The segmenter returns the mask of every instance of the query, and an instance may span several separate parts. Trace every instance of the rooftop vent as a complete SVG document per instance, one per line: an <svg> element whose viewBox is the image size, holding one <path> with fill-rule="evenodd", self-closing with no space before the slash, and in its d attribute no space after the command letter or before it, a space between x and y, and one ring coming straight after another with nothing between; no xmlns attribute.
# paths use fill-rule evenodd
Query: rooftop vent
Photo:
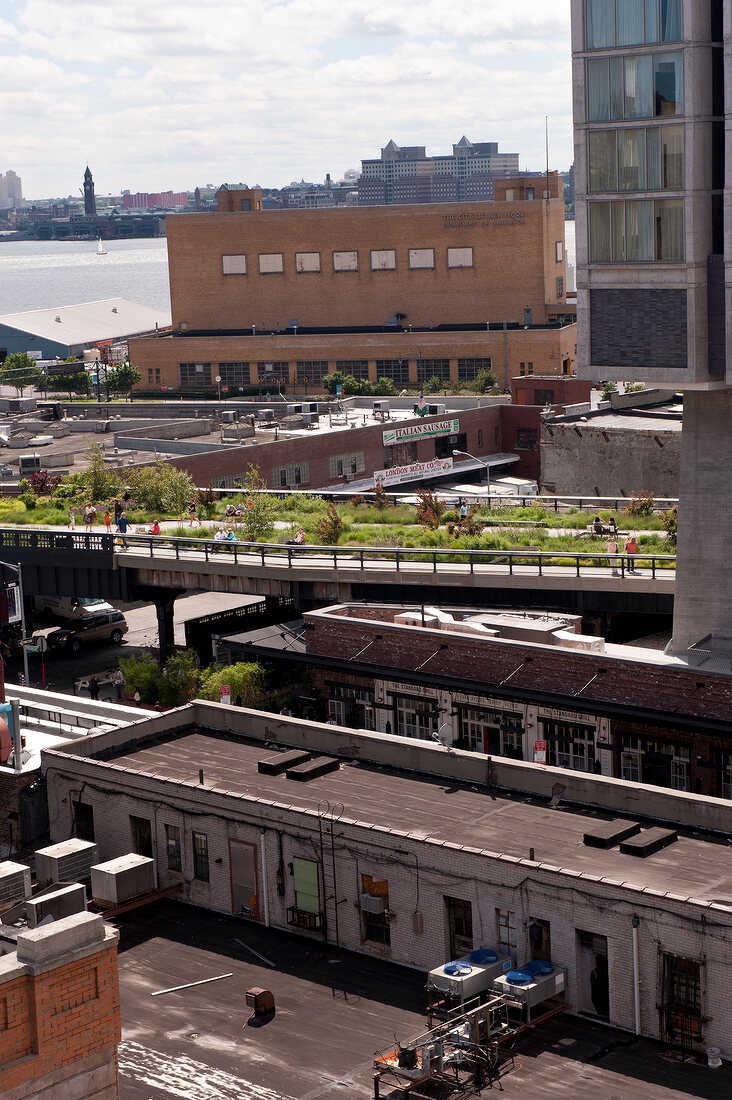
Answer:
<svg viewBox="0 0 732 1100"><path fill-rule="evenodd" d="M645 858L678 840L677 830L654 827L649 829L643 830L620 843L620 853Z"/></svg>
<svg viewBox="0 0 732 1100"><path fill-rule="evenodd" d="M610 821L598 823L593 829L584 833L584 845L607 850L631 837L637 835L640 831L639 823L615 819Z"/></svg>

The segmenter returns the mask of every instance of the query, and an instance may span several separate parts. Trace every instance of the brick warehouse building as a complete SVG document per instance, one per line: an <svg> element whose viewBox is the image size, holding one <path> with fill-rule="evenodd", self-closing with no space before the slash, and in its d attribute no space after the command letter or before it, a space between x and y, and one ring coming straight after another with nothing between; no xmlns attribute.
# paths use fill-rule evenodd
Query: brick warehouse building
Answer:
<svg viewBox="0 0 732 1100"><path fill-rule="evenodd" d="M261 192L221 189L218 213L182 215L169 219L168 240L173 335L131 341L130 356L142 375L141 387L210 390L217 375L230 390L277 378L317 390L324 374L337 369L361 379L391 378L397 386L418 384L435 375L445 381L471 380L482 367L492 365L504 390L522 363L550 373L573 373L575 354L574 306L567 305L563 202L559 177L553 172L543 183L551 197L527 199L518 179L496 184L496 201L411 207L278 211L261 210Z"/></svg>
<svg viewBox="0 0 732 1100"><path fill-rule="evenodd" d="M460 748L532 762L536 740L543 744L547 763L559 767L732 800L732 682L728 676L693 668L660 652L609 644L600 638L579 634L579 617L538 612L485 612L371 604L344 604L305 613L301 627L283 634L276 628L221 639L218 647L234 660L257 659L286 670L283 682L296 686L299 666L303 698L319 700L323 712L344 726L422 739L441 736Z"/></svg>
<svg viewBox="0 0 732 1100"><path fill-rule="evenodd" d="M565 970L568 1010L587 1013L622 1028L698 1051L711 1044L728 1052L731 999L727 960L732 921L732 853L721 839L732 827L730 803L652 787L642 789L613 779L452 751L436 745L198 701L130 729L95 735L81 743L43 752L54 840L71 836L75 812L91 825L102 859L115 858L143 838L155 857L161 887L180 884L186 902L426 971L475 947L495 948L522 965L527 959L548 959ZM646 826L621 847L605 833L637 829ZM283 750L299 750L299 763Z"/></svg>

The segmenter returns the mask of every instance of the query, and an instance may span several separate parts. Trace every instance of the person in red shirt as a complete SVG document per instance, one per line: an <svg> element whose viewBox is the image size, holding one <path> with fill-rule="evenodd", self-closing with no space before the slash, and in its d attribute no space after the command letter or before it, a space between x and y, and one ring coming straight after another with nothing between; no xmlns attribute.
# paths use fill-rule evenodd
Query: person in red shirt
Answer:
<svg viewBox="0 0 732 1100"><path fill-rule="evenodd" d="M628 555L626 563L627 569L629 573L637 573L634 563L637 552L637 542L635 536L631 534L626 541L625 546L626 554Z"/></svg>

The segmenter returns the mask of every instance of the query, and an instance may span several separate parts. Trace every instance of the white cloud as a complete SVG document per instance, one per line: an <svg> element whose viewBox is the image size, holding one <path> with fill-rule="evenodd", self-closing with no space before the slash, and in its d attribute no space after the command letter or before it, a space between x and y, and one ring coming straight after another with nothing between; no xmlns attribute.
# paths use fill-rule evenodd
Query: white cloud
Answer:
<svg viewBox="0 0 732 1100"><path fill-rule="evenodd" d="M1 172L11 167L22 175L26 196L75 192L88 159L100 191L177 189L226 178L279 186L299 177L321 180L376 154L390 136L402 144L426 144L430 153L445 150L465 132L474 140L498 140L507 151L520 151L523 166L543 166L544 116L550 115L554 166L566 168L572 156L569 49L569 0L352 0L207 0L128 0L121 6L102 0L19 0L0 24L5 59L0 70L0 93L5 110Z"/></svg>

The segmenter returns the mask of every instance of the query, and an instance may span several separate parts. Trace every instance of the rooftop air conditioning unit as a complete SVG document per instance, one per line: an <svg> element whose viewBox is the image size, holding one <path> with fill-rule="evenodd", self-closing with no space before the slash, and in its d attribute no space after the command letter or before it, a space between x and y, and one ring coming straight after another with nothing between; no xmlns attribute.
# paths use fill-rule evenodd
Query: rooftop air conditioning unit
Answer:
<svg viewBox="0 0 732 1100"><path fill-rule="evenodd" d="M379 915L384 913L385 909L385 898L371 895L367 893L362 893L360 900L360 907L363 912Z"/></svg>
<svg viewBox="0 0 732 1100"><path fill-rule="evenodd" d="M318 402L309 402L302 405L302 412L305 413L318 414Z"/></svg>
<svg viewBox="0 0 732 1100"><path fill-rule="evenodd" d="M80 912L85 912L87 908L86 897L86 890L83 884L73 884L59 884L57 889L52 890L38 897L27 899L26 908L28 923L31 928L37 927L46 919L58 920Z"/></svg>
<svg viewBox="0 0 732 1100"><path fill-rule="evenodd" d="M74 882L90 878L91 868L98 860L98 849L95 843L75 838L71 838L36 852L36 874L38 882L43 885L59 882Z"/></svg>
<svg viewBox="0 0 732 1100"><path fill-rule="evenodd" d="M382 413L390 411L390 402L387 400L379 400L373 402L373 413Z"/></svg>
<svg viewBox="0 0 732 1100"><path fill-rule="evenodd" d="M428 404L427 409L427 413L429 416L440 415L444 415L446 411L446 407L445 404Z"/></svg>
<svg viewBox="0 0 732 1100"><path fill-rule="evenodd" d="M302 415L302 421L305 426L313 426L319 423L319 417L317 413L312 413L304 412Z"/></svg>
<svg viewBox="0 0 732 1100"><path fill-rule="evenodd" d="M132 853L122 856L91 868L91 876L92 896L96 902L113 906L154 890L156 886L155 864L153 859Z"/></svg>
<svg viewBox="0 0 732 1100"><path fill-rule="evenodd" d="M274 409L260 409L257 413L259 420L264 421L270 421L274 420Z"/></svg>
<svg viewBox="0 0 732 1100"><path fill-rule="evenodd" d="M236 418L236 412L233 410L225 410L221 412L221 418L223 422L229 423L233 423Z"/></svg>
<svg viewBox="0 0 732 1100"><path fill-rule="evenodd" d="M12 861L2 861L0 865L0 906L27 898L31 893L31 872L29 867Z"/></svg>
<svg viewBox="0 0 732 1100"><path fill-rule="evenodd" d="M287 414L291 416L297 415L301 415L303 411L303 404L288 404L287 407Z"/></svg>

